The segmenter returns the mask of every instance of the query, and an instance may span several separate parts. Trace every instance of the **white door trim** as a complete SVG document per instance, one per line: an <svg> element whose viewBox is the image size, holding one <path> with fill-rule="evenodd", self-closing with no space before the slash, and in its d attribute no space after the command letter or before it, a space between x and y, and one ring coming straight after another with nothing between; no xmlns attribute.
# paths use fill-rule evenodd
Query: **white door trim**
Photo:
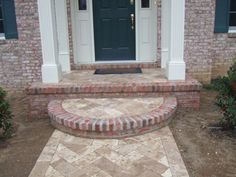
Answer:
<svg viewBox="0 0 236 177"><path fill-rule="evenodd" d="M93 0L87 0L87 10L79 11L78 6L78 0L71 0L71 10L72 28L74 59L75 64L83 64L106 63L122 63L145 62L152 62L156 61L157 55L157 9L156 0L150 0L150 8L145 9L141 7L141 1L137 0L135 4L136 28L135 40L136 54L136 60L130 61L95 61L95 47L94 36L93 13ZM147 29L143 27L145 25L141 23L144 22L148 25ZM148 39L143 39L146 37Z"/></svg>

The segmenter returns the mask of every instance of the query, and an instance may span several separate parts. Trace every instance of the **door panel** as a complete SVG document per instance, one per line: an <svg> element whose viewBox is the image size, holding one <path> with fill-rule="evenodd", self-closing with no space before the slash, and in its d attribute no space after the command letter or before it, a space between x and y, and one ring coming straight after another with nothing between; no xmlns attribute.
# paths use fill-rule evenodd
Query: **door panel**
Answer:
<svg viewBox="0 0 236 177"><path fill-rule="evenodd" d="M135 29L132 29L131 16L129 15L134 14L135 16L135 4L131 5L129 0L94 0L93 3L94 27L95 41L95 55L96 61L120 60L135 60Z"/></svg>
<svg viewBox="0 0 236 177"><path fill-rule="evenodd" d="M137 4L138 2L138 7L140 7L138 10L137 26L138 32L137 36L136 36L138 40L137 53L137 60L145 62L155 61L157 58L157 45L158 47L157 40L157 23L158 25L157 18L157 6L156 1L152 0L146 1L141 1L136 1Z"/></svg>

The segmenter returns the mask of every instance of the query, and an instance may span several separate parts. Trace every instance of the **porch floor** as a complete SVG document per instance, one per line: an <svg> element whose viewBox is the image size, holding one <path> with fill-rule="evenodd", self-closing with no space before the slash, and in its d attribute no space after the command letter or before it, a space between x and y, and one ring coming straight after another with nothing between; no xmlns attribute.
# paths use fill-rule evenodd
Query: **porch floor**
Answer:
<svg viewBox="0 0 236 177"><path fill-rule="evenodd" d="M55 84L47 84L39 82L34 83L26 89L29 95L40 94L61 94L65 93L78 94L98 94L117 93L115 94L124 93L145 93L170 92L189 91L187 92L195 91L199 91L202 85L196 80L188 76L185 81L170 81L166 78L165 74L165 70L160 68L152 69L142 69L143 73L139 74L116 74L96 75L94 74L95 70L75 70L69 73L64 73L62 79L59 83Z"/></svg>
<svg viewBox="0 0 236 177"><path fill-rule="evenodd" d="M70 83L83 84L114 84L135 83L142 83L161 82L165 82L168 80L165 76L165 70L163 69L142 69L143 74L116 74L98 75L94 75L94 70L80 70L72 71L71 73L65 74L64 73L63 78L60 84L66 84Z"/></svg>

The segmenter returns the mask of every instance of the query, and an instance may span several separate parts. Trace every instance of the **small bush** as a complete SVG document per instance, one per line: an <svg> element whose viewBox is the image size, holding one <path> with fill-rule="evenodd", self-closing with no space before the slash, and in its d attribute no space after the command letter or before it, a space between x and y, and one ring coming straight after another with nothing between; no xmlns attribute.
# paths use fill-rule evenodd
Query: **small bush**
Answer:
<svg viewBox="0 0 236 177"><path fill-rule="evenodd" d="M12 133L13 129L12 118L13 117L11 112L10 110L10 106L8 102L6 100L6 91L4 91L0 86L0 131L1 129L0 138L1 136L5 138L8 137L10 137Z"/></svg>
<svg viewBox="0 0 236 177"><path fill-rule="evenodd" d="M235 91L232 86L236 81L236 62L234 62L234 63L227 73L227 76L222 77L218 77L217 79L213 81L213 85L215 89L219 92L217 97L216 100L216 105L219 106L222 112L223 116L220 122L223 127L229 129L235 129L236 131L236 98Z"/></svg>

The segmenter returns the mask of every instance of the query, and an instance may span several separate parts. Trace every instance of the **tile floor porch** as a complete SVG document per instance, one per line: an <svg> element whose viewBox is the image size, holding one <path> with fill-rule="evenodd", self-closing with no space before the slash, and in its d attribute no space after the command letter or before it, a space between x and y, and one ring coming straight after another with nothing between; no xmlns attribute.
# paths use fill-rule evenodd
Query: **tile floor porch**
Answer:
<svg viewBox="0 0 236 177"><path fill-rule="evenodd" d="M149 69L142 68L142 74L118 74L98 75L94 75L94 70L80 70L72 71L71 73L65 74L64 73L63 78L60 84L68 84L72 83L79 84L115 84L136 83L145 83L162 82L166 82L167 80L166 76L165 75L165 70L160 68L147 68Z"/></svg>

